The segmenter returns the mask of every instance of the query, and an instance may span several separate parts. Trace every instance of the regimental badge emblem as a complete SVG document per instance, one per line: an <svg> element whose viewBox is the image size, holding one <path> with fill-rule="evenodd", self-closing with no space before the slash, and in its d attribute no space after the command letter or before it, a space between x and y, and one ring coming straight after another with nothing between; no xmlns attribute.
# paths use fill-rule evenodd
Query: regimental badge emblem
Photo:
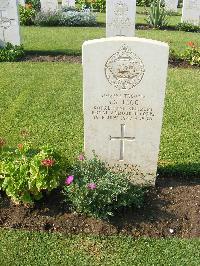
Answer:
<svg viewBox="0 0 200 266"><path fill-rule="evenodd" d="M128 90L133 88L138 85L141 81L144 75L145 71L144 65L141 59L125 44L119 49L119 50L108 59L105 65L105 75L109 83L118 89Z"/></svg>

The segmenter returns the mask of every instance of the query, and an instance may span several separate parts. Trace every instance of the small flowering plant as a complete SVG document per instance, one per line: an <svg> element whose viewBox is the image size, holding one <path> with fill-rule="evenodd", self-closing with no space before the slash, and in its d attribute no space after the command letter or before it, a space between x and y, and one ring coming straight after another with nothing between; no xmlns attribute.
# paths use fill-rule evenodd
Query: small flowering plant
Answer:
<svg viewBox="0 0 200 266"><path fill-rule="evenodd" d="M198 45L191 41L187 43L187 48L183 54L182 53L182 58L186 60L192 65L200 66L200 47L198 47Z"/></svg>
<svg viewBox="0 0 200 266"><path fill-rule="evenodd" d="M12 149L5 147L5 140L1 138L0 161L0 189L4 190L9 197L16 203L20 203L21 202L26 204L28 203L32 204L36 200L42 198L43 192L47 192L57 187L58 187L61 175L60 158L58 154L54 150L48 146L45 146L37 150L35 150L32 148L30 143L26 142L18 144L16 149Z"/></svg>
<svg viewBox="0 0 200 266"><path fill-rule="evenodd" d="M74 211L98 218L107 218L113 215L115 210L121 207L133 205L137 206L141 205L143 201L144 189L138 186L135 186L128 181L127 176L123 173L115 172L111 169L95 155L93 159L87 160L84 155L80 155L74 165L72 172L68 177L67 175L65 182L63 192L65 196L65 200L71 204L71 207Z"/></svg>

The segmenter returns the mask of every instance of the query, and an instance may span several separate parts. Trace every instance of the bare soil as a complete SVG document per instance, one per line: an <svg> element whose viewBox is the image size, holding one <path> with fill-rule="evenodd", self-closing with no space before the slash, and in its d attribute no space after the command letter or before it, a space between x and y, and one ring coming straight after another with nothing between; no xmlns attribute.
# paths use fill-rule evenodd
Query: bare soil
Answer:
<svg viewBox="0 0 200 266"><path fill-rule="evenodd" d="M80 64L82 63L82 59L81 56L76 56L58 55L40 55L34 54L36 55L27 55L19 61L36 62L60 62L75 63ZM175 59L169 59L169 67L175 68L173 67L190 68L198 68L200 67L190 65L187 61Z"/></svg>
<svg viewBox="0 0 200 266"><path fill-rule="evenodd" d="M5 195L1 195L0 202L0 227L9 228L15 228L24 229L32 231L37 231L60 232L70 234L76 234L80 233L100 235L109 235L124 234L136 237L140 236L161 238L171 236L187 238L200 237L200 179L182 180L178 178L159 178L155 188L150 188L146 196L144 206L139 209L130 208L121 210L109 221L98 220L70 212L68 205L63 202L62 194L58 191L54 191L50 195L45 197L42 201L37 203L34 207L26 207L22 205L14 205Z"/></svg>
<svg viewBox="0 0 200 266"><path fill-rule="evenodd" d="M81 64L81 56L76 56L58 55L39 55L35 54L37 55L27 55L19 61L37 62L64 62L73 63L77 63Z"/></svg>

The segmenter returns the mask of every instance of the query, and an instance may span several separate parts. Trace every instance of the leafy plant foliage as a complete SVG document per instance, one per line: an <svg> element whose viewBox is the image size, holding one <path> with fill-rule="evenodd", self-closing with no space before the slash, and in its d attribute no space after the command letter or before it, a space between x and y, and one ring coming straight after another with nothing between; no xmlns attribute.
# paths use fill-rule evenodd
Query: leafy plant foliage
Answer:
<svg viewBox="0 0 200 266"><path fill-rule="evenodd" d="M177 30L189 32L199 32L200 34L200 26L194 25L190 23L184 22L180 23L178 23L176 27Z"/></svg>
<svg viewBox="0 0 200 266"><path fill-rule="evenodd" d="M22 45L18 46L17 45L13 45L10 43L5 43L7 44L3 47L0 47L0 62L11 62L16 61L23 57L24 55L24 50Z"/></svg>
<svg viewBox="0 0 200 266"><path fill-rule="evenodd" d="M195 43L191 42L187 43L188 47L182 55L182 59L186 60L187 62L188 60L191 65L193 65L200 66L200 47L198 47Z"/></svg>
<svg viewBox="0 0 200 266"><path fill-rule="evenodd" d="M18 146L15 150L2 148L5 144L1 138L0 140L0 156L0 189L4 190L9 197L15 202L32 203L36 200L40 199L43 195L44 191L48 192L55 188L59 185L60 175L60 158L53 149L47 146L43 147L37 151L32 149L30 144L27 141L23 144L18 144Z"/></svg>
<svg viewBox="0 0 200 266"><path fill-rule="evenodd" d="M113 214L115 210L121 207L134 205L138 207L142 205L144 193L144 188L131 184L128 179L126 174L122 172L117 172L110 168L95 155L93 159L89 160L85 159L82 154L78 160L75 164L73 168L71 175L66 178L64 189L64 194L67 200L71 202L72 209L79 213L85 213L85 214L99 218L106 218Z"/></svg>
<svg viewBox="0 0 200 266"><path fill-rule="evenodd" d="M151 27L156 28L161 28L167 25L168 22L167 17L167 12L162 5L162 1L160 0L155 0L151 3L150 8L149 12L148 10L147 22Z"/></svg>
<svg viewBox="0 0 200 266"><path fill-rule="evenodd" d="M20 24L23 25L32 25L34 24L34 20L36 12L31 6L27 5L24 7L25 6L20 6L19 8L20 20Z"/></svg>

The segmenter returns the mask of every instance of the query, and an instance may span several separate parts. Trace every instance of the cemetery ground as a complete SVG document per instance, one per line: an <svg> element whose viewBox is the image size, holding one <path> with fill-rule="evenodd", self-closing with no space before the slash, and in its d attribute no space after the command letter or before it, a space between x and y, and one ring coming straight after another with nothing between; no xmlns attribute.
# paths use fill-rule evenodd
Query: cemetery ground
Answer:
<svg viewBox="0 0 200 266"><path fill-rule="evenodd" d="M199 149L200 145L199 96L199 68L190 67L169 67L168 75L161 143L159 156L157 186L148 190L144 206L139 209L123 209L108 221L99 220L72 213L68 210L67 204L62 202L62 195L59 191L55 191L30 208L20 205L15 205L2 194L0 201L0 239L1 243L0 252L0 261L1 265L33 265L66 265L77 265L150 265L199 265L199 240L195 238L200 236L199 219L200 208L199 201L200 182L199 178L200 172ZM83 149L82 77L82 70L80 62L81 46L84 40L104 37L105 31L104 27L84 28L52 28L24 27L22 31L25 49L28 55L35 58L39 55L49 56L59 56L63 61L63 55L69 55L63 62L29 62L1 63L0 104L1 120L0 135L5 136L9 146L14 146L21 141L19 131L25 128L31 133L29 137L35 147L48 143L57 148L66 160L66 165L70 166L76 157ZM181 51L189 41L200 43L199 34L173 31L145 30L136 30L136 36L150 38L168 42L173 49Z"/></svg>

